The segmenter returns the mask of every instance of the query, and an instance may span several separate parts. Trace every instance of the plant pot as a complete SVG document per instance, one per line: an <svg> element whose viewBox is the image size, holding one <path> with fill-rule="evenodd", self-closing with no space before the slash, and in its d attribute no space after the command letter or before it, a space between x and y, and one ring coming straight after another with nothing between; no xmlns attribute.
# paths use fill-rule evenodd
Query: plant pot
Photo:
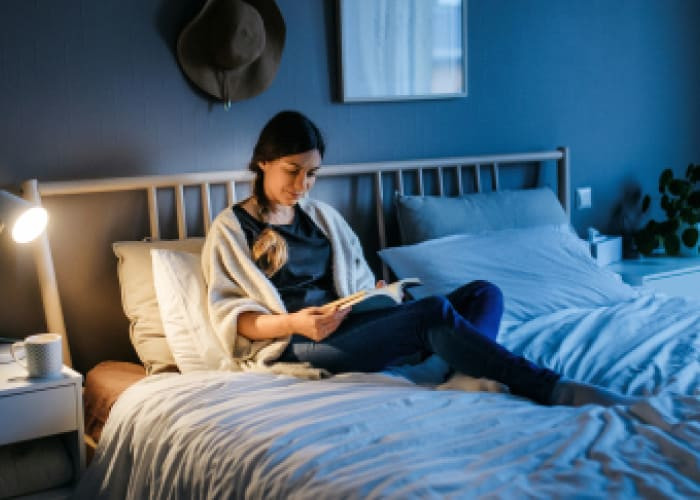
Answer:
<svg viewBox="0 0 700 500"><path fill-rule="evenodd" d="M681 241L679 255L686 257L697 257L699 254L698 248L700 244L699 240L693 247L689 247L684 244L682 238L683 231L691 226L686 223L681 223L681 224L677 232L677 234ZM700 232L700 223L693 225Z"/></svg>

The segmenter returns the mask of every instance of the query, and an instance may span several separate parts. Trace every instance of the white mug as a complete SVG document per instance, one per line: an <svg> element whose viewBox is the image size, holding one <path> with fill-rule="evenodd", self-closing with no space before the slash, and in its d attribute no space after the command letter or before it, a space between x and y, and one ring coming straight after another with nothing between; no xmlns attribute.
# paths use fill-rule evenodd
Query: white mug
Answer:
<svg viewBox="0 0 700 500"><path fill-rule="evenodd" d="M30 377L43 378L55 378L61 376L62 366L62 348L61 335L53 333L43 333L26 337L24 341L12 344L11 351L14 360L26 368ZM25 350L25 357L26 363L22 361L16 351L22 348Z"/></svg>

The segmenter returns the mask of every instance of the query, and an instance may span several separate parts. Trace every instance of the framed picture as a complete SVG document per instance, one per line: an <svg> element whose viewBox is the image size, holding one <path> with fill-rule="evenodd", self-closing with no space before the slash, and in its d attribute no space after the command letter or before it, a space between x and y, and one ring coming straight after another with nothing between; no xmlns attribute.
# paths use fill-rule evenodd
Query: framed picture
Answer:
<svg viewBox="0 0 700 500"><path fill-rule="evenodd" d="M467 0L337 0L340 56L340 95L343 102L384 101L462 97L467 95Z"/></svg>

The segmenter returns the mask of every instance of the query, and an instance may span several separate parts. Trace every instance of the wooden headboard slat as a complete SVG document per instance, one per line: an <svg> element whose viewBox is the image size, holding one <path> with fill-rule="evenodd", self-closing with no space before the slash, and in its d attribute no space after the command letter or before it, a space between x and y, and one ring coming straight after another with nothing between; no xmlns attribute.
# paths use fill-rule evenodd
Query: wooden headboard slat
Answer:
<svg viewBox="0 0 700 500"><path fill-rule="evenodd" d="M157 189L152 186L147 188L149 216L150 236L152 240L160 240L159 216L157 197Z"/></svg>
<svg viewBox="0 0 700 500"><path fill-rule="evenodd" d="M396 181L397 189L398 193L402 195L404 194L403 174L401 170L397 170L395 173L396 177Z"/></svg>
<svg viewBox="0 0 700 500"><path fill-rule="evenodd" d="M184 188L182 184L179 184L174 187L176 203L176 211L178 234L179 239L187 239L186 216L186 209L184 201Z"/></svg>
<svg viewBox="0 0 700 500"><path fill-rule="evenodd" d="M481 182L481 172L480 174L481 165L477 163L473 166L474 170L473 169L474 176L474 181L475 191L479 193L482 191Z"/></svg>
<svg viewBox="0 0 700 500"><path fill-rule="evenodd" d="M499 183L499 165L497 162L492 164L491 172L492 182L492 190L495 191L499 191L500 184Z"/></svg>
<svg viewBox="0 0 700 500"><path fill-rule="evenodd" d="M421 196L425 195L424 194L423 172L423 168L419 168L417 169L418 183L418 194Z"/></svg>
<svg viewBox="0 0 700 500"><path fill-rule="evenodd" d="M203 223L205 235L208 234L211 225L212 219L211 206L210 187L210 183L203 183L201 186L201 199L202 209Z"/></svg>
<svg viewBox="0 0 700 500"><path fill-rule="evenodd" d="M227 201L229 206L235 204L237 200L236 196L235 187L235 181L232 180L226 183Z"/></svg>
<svg viewBox="0 0 700 500"><path fill-rule="evenodd" d="M387 246L386 233L386 228L384 212L383 181L382 183L382 170L375 172L374 181L375 189L376 209L379 243L380 250ZM388 282L389 273L386 264L382 263L382 271L383 279Z"/></svg>

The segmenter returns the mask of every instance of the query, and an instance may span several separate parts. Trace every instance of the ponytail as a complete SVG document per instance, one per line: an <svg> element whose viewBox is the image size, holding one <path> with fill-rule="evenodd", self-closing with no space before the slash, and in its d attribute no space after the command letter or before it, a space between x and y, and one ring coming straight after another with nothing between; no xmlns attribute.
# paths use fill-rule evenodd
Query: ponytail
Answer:
<svg viewBox="0 0 700 500"><path fill-rule="evenodd" d="M275 274L285 265L288 259L288 249L286 241L278 232L268 227L259 234L252 247L251 251L253 260L268 278L272 277Z"/></svg>

